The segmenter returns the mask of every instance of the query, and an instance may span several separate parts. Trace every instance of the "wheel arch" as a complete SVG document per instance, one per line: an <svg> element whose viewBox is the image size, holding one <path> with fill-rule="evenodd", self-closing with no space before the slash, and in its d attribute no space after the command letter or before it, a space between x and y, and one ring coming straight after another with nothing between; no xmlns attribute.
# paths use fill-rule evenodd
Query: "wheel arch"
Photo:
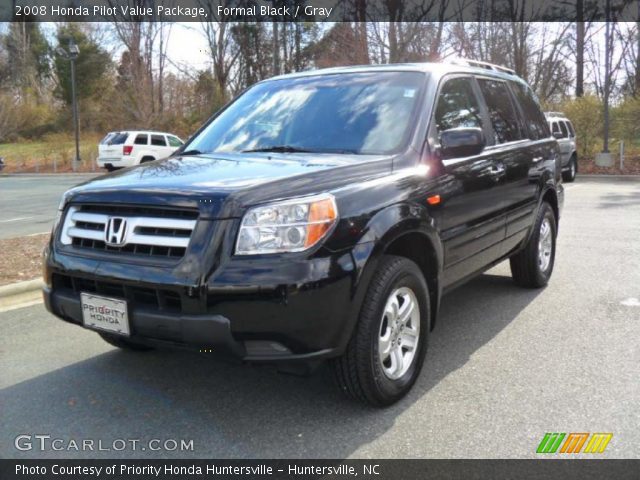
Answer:
<svg viewBox="0 0 640 480"><path fill-rule="evenodd" d="M430 329L434 328L439 307L442 288L441 276L443 261L443 253L441 241L432 221L427 214L426 209L407 208L407 204L396 204L385 209L374 216L367 226L366 233L352 249L352 254L356 268L356 274L352 306L349 317L350 321L346 330L344 342L345 347L355 328L366 292L382 257L386 255L395 255L407 258L415 262L424 274L429 290L431 312L430 313Z"/></svg>

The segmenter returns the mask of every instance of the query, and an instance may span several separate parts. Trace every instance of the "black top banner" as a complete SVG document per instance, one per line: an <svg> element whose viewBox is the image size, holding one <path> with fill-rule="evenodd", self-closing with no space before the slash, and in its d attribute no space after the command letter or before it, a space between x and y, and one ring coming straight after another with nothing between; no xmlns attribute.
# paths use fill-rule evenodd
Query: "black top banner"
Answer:
<svg viewBox="0 0 640 480"><path fill-rule="evenodd" d="M376 21L409 22L444 22L505 21L518 22L541 21L638 21L640 2L632 0L282 0L0 0L0 21L24 21L141 22L145 21L160 22L230 22L234 21L261 22L286 22L293 21L316 22L353 22Z"/></svg>

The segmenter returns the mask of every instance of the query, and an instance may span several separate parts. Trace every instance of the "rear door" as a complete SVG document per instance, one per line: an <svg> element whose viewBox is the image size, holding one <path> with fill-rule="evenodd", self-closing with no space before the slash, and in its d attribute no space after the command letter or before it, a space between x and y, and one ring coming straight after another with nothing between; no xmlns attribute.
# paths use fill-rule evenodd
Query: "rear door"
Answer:
<svg viewBox="0 0 640 480"><path fill-rule="evenodd" d="M572 142L570 136L569 130L565 122L561 120L557 122L560 129L562 135L562 139L559 139L558 142L560 147L562 158L562 165L565 166L569 161L572 151Z"/></svg>
<svg viewBox="0 0 640 480"><path fill-rule="evenodd" d="M167 142L165 136L161 134L151 134L151 142L152 150L154 154L156 159L161 159L167 157L170 153L167 147Z"/></svg>
<svg viewBox="0 0 640 480"><path fill-rule="evenodd" d="M444 250L444 288L449 287L486 266L499 255L499 249L505 233L505 218L501 211L499 188L504 176L489 147L478 155L460 158L442 159L444 174L440 181L447 186L442 196L443 206L440 227ZM456 128L482 128L490 142L491 136L487 115L479 98L478 86L472 76L459 75L446 77L440 87L429 137L436 139L433 151L438 150L440 134L446 130Z"/></svg>
<svg viewBox="0 0 640 480"><path fill-rule="evenodd" d="M555 171L557 149L555 139L551 136L547 121L534 94L526 84L516 81L510 81L509 85L512 98L523 126L523 132L526 137L520 149L517 162L508 168L508 196L510 204L507 213L507 232L504 244L505 254L518 245L526 236L534 221L545 172L550 171L553 177Z"/></svg>
<svg viewBox="0 0 640 480"><path fill-rule="evenodd" d="M527 221L534 210L535 188L529 182L529 171L532 166L533 152L526 127L507 81L499 78L489 77L479 77L478 82L490 119L494 137L494 145L488 148L494 160L504 172L504 177L496 191L500 195L496 201L505 216L506 231L505 239L513 234L508 225L517 220L523 223ZM503 243L501 254L505 253L505 247Z"/></svg>
<svg viewBox="0 0 640 480"><path fill-rule="evenodd" d="M141 156L145 154L148 149L149 135L145 133L137 133L133 140L133 146L131 157L138 161Z"/></svg>

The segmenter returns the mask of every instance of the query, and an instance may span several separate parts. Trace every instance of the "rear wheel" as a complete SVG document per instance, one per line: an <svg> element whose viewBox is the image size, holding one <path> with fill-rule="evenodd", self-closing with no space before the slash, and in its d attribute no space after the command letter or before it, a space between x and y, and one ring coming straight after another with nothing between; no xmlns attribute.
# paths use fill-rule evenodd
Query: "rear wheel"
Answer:
<svg viewBox="0 0 640 480"><path fill-rule="evenodd" d="M562 173L563 181L569 183L574 181L576 177L577 171L577 159L576 155L573 155L570 160L569 165L569 169L566 171Z"/></svg>
<svg viewBox="0 0 640 480"><path fill-rule="evenodd" d="M524 249L510 258L510 265L513 278L516 284L528 288L543 288L548 282L554 268L557 225L554 212L549 203L543 202L539 210L534 229Z"/></svg>
<svg viewBox="0 0 640 480"><path fill-rule="evenodd" d="M153 350L153 348L148 346L133 342L123 337L110 334L106 333L98 332L101 338L111 345L122 349L136 351L146 351Z"/></svg>
<svg viewBox="0 0 640 480"><path fill-rule="evenodd" d="M153 161L155 161L155 158L150 156L146 156L141 159L140 163L145 163Z"/></svg>
<svg viewBox="0 0 640 480"><path fill-rule="evenodd" d="M412 387L421 369L426 352L429 329L429 301L428 288L421 271L415 263L403 257L385 256L369 287L361 310L359 319L352 337L343 356L334 361L334 371L340 389L349 396L362 402L379 407L390 405L402 398Z"/></svg>

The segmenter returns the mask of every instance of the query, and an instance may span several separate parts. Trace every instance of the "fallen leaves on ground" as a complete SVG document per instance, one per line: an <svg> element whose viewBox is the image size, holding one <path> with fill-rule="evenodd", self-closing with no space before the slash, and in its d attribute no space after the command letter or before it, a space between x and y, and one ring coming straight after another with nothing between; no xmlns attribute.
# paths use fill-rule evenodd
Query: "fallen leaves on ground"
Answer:
<svg viewBox="0 0 640 480"><path fill-rule="evenodd" d="M36 235L6 239L0 239L0 286L22 281L30 280L41 277L42 273L42 252L49 238L49 234L40 234Z"/></svg>

